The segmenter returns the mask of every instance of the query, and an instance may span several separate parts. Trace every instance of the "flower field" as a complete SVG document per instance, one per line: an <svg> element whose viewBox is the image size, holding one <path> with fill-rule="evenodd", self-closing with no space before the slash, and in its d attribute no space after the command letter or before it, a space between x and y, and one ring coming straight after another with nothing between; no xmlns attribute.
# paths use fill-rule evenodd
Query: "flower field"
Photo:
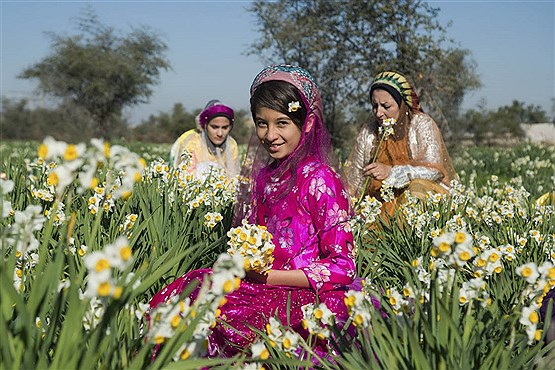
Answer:
<svg viewBox="0 0 555 370"><path fill-rule="evenodd" d="M117 145L98 140L74 145L47 138L41 143L0 143L1 213L0 369L148 368L193 369L208 367L243 369L312 367L326 369L508 369L555 368L555 341L548 344L549 320L542 320L542 313L551 318L552 307L542 299L555 284L555 199L555 147L526 144L510 149L470 148L452 155L461 182L453 183L450 195L428 195L421 200L408 195L395 220L379 216L380 202L364 198L350 221L357 248L357 274L364 279L361 290L346 291L345 300L352 319L344 330L339 330L325 304L303 307L309 338L305 340L273 318L253 346L234 359L206 358L206 339L218 317L218 308L245 273L245 263L237 253L228 254L229 240L242 235L228 234L236 189L245 179L228 179L216 170L200 181L182 169L174 170L165 165L170 146ZM148 301L158 290L189 270L213 266L214 272L201 286L197 300L177 299L148 313L152 319L150 328L146 317ZM314 341L326 342L329 353L313 352ZM253 246L264 232L253 232Z"/></svg>

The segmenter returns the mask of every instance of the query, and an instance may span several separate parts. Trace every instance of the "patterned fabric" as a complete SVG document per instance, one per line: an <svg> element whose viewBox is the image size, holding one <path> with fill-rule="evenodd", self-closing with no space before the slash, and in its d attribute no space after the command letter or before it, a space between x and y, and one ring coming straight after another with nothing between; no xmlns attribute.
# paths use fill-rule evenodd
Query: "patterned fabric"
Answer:
<svg viewBox="0 0 555 370"><path fill-rule="evenodd" d="M439 130L434 120L423 112L420 106L419 99L412 85L403 75L395 72L388 71L377 74L370 90L382 88L395 98L394 94L400 95L399 108L399 116L396 123L393 127L394 133L385 140L381 146L379 142L379 124L376 120L365 126L357 137L348 159L343 166L347 179L351 196L358 200L361 195L368 195L382 201L380 193L383 184L392 186L395 200L391 202L384 202L381 209L392 215L397 201L411 181L417 179L432 181L448 189L451 181L458 178L455 171ZM382 181L372 178L365 189L366 177L363 173L363 168L373 161L391 166L391 174Z"/></svg>
<svg viewBox="0 0 555 370"><path fill-rule="evenodd" d="M202 177L202 173L207 170L211 166L223 168L228 176L232 177L239 173L239 161L238 146L235 140L229 135L224 143L221 147L216 147L210 143L205 133L192 129L182 134L171 147L169 164L175 168L179 168L182 161L181 155L186 149L191 155L191 163L187 169L188 172L194 174L198 177Z"/></svg>
<svg viewBox="0 0 555 370"><path fill-rule="evenodd" d="M391 87L400 94L402 98L412 110L421 110L418 96L410 83L404 76L400 74L395 72L388 71L386 72L382 72L375 76L373 83L370 90L373 90L381 85L385 85Z"/></svg>
<svg viewBox="0 0 555 370"><path fill-rule="evenodd" d="M392 166L390 176L384 182L396 188L401 189L407 186L412 179L423 179L430 180L448 187L451 180L457 179L457 177L437 125L431 117L423 113L415 113L408 127L408 137L402 139L401 143L408 146L406 156L397 156L395 151L387 151L387 145L383 145L379 148L384 154L378 157L378 161ZM349 191L352 197L357 198L361 195L366 178L363 174L363 168L370 163L378 147L377 125L373 123L364 126L357 136L349 157L343 166L349 186ZM379 190L381 183L373 178L371 182L380 185L372 187L373 192L368 194L380 199ZM395 137L391 137L385 142L394 141Z"/></svg>
<svg viewBox="0 0 555 370"><path fill-rule="evenodd" d="M257 336L249 329L249 325L263 331L269 318L277 312L279 319L285 323L289 321L291 328L306 337L307 333L302 327L302 306L310 303L323 302L334 312L339 325L347 320L348 313L344 303L344 293L355 278L355 253L352 234L347 222L349 206L348 196L337 174L329 167L308 157L298 169L293 191L279 202L270 201L276 196L276 184L289 179L274 179L266 184L258 184L257 194L261 194L252 222L267 226L268 231L272 233L275 248L273 269L304 271L312 288L297 288L282 286L270 286L245 279L237 290L227 295L227 303L221 307L221 318L234 329L218 323L209 339L209 355L232 356L249 346ZM210 273L209 269L192 271L179 278L154 296L149 304L152 308L178 294L190 283ZM289 318L287 312L288 300L290 307Z"/></svg>
<svg viewBox="0 0 555 370"><path fill-rule="evenodd" d="M299 67L290 65L273 65L265 68L256 76L251 86L250 90L251 96L262 83L273 80L279 80L288 82L297 87L308 103L308 106L313 110L318 108L320 118L323 118L322 111L321 100L316 83L312 75L305 70Z"/></svg>

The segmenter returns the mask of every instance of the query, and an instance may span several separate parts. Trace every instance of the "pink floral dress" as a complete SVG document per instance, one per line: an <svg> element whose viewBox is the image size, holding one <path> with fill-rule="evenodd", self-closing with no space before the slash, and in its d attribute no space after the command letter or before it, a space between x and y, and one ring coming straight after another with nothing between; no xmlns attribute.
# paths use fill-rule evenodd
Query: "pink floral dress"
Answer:
<svg viewBox="0 0 555 370"><path fill-rule="evenodd" d="M347 193L337 174L329 166L307 157L299 163L295 176L285 175L278 179L269 176L269 170L263 170L259 176L270 181L258 181L254 193L253 213L250 222L265 225L272 235L275 246L273 269L288 270L303 270L310 283L310 289L284 286L271 286L246 279L242 281L239 289L227 295L227 302L221 308L221 319L234 328L219 324L215 327L209 339L209 355L232 356L238 352L247 349L257 336L249 327L253 327L263 331L270 317L276 317L304 336L308 335L301 325L303 317L301 307L307 304L324 302L335 314L336 322L341 325L347 320L348 314L344 302L344 291L349 289L355 278L355 254L352 234L348 222L349 202ZM194 279L201 279L205 274L210 273L209 269L190 271L156 294L150 302L151 307L155 307L173 295L178 294ZM280 194L284 180L291 183L289 192ZM288 315L287 306L291 309Z"/></svg>

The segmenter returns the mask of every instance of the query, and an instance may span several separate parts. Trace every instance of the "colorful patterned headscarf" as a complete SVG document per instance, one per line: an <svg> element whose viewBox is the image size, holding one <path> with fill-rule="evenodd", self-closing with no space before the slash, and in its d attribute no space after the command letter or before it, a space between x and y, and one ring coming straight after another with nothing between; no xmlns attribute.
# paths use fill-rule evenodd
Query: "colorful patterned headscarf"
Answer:
<svg viewBox="0 0 555 370"><path fill-rule="evenodd" d="M396 72L386 71L387 72L382 72L375 76L374 81L370 89L370 94L375 89L380 88L384 89L390 93L395 99L395 94L398 94L412 110L421 111L421 108L418 96L413 87L406 77Z"/></svg>
<svg viewBox="0 0 555 370"><path fill-rule="evenodd" d="M256 76L251 86L250 91L251 97L255 91L262 83L274 80L278 80L287 82L295 86L301 95L307 108L308 116L311 112L318 117L319 122L323 122L323 112L321 99L316 82L310 73L304 69L296 66L288 65L273 65L265 68Z"/></svg>

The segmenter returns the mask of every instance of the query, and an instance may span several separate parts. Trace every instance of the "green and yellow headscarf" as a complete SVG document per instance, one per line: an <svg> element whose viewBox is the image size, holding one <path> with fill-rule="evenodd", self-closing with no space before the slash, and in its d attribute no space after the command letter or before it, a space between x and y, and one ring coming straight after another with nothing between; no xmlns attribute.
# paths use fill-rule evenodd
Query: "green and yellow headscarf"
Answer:
<svg viewBox="0 0 555 370"><path fill-rule="evenodd" d="M370 95L373 90L378 88L383 89L390 93L399 105L402 98L412 110L422 111L420 104L419 99L413 87L407 79L406 77L396 72L386 71L387 72L382 72L375 76L373 83L370 90Z"/></svg>

